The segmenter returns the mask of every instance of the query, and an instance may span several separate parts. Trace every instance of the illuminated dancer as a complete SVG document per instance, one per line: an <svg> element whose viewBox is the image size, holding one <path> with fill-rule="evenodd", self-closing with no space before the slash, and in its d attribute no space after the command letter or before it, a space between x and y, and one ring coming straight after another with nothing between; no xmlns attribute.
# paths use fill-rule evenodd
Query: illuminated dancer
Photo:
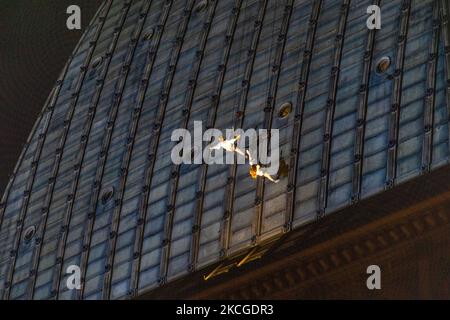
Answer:
<svg viewBox="0 0 450 320"><path fill-rule="evenodd" d="M246 150L247 155L249 160L250 166L249 172L252 178L254 179L258 176L264 177L275 183L279 183L279 179L275 179L262 167L253 160L248 150Z"/></svg>
<svg viewBox="0 0 450 320"><path fill-rule="evenodd" d="M222 148L227 151L230 152L235 152L245 157L244 153L241 149L236 146L237 141L240 139L240 135L238 135L234 137L234 138L226 140L222 136L218 137L218 143L211 147L209 148L212 150L218 150Z"/></svg>

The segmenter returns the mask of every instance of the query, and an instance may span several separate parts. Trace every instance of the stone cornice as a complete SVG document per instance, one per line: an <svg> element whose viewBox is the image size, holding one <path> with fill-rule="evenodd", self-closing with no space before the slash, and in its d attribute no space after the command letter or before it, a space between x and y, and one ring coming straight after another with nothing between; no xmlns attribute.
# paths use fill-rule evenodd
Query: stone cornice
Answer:
<svg viewBox="0 0 450 320"><path fill-rule="evenodd" d="M361 202L349 208L326 217L301 229L295 230L272 244L261 258L238 267L234 266L224 273L205 281L204 276L209 274L219 265L194 273L171 284L142 295L140 298L239 299L277 297L283 292L316 281L324 275L343 270L353 263L375 255L386 254L393 250L401 250L402 246L414 245L419 254L427 255L428 246L418 243L429 235L436 233L448 234L450 223L450 178L450 166L445 166L436 171L403 184L393 189ZM233 261L223 261L224 266ZM237 258L241 260L244 255Z"/></svg>

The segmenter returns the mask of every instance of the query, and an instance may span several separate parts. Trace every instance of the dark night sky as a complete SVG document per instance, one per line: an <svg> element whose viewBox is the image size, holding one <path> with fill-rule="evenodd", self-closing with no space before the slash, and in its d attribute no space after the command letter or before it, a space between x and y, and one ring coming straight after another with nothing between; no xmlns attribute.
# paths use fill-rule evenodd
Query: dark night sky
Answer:
<svg viewBox="0 0 450 320"><path fill-rule="evenodd" d="M0 199L8 181L8 177L12 172L21 151L22 147L28 136L39 112L42 108L48 95L70 54L102 1L98 0L16 0L12 1L0 0L0 168ZM74 3L81 8L82 30L68 30L66 26L66 8Z"/></svg>

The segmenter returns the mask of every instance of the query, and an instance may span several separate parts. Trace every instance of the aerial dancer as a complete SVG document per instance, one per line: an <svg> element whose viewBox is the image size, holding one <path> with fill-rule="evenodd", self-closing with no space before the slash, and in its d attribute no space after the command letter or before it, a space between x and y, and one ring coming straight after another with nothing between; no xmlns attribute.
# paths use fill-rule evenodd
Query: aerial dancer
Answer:
<svg viewBox="0 0 450 320"><path fill-rule="evenodd" d="M222 148L227 151L230 152L235 152L245 157L245 153L239 148L236 145L237 141L240 139L240 135L238 135L234 137L234 138L226 140L222 136L218 137L218 143L211 147L210 146L210 150L218 150Z"/></svg>
<svg viewBox="0 0 450 320"><path fill-rule="evenodd" d="M249 173L252 178L255 179L259 176L264 177L275 183L279 183L279 179L275 179L267 172L265 168L262 167L254 161L250 154L250 153L247 149L246 152L248 156L248 157L250 165Z"/></svg>

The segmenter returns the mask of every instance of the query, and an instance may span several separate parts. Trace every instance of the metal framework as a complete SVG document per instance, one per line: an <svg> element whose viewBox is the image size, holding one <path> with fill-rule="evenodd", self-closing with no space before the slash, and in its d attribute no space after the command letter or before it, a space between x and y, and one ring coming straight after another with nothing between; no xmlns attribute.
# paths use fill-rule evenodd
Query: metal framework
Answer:
<svg viewBox="0 0 450 320"><path fill-rule="evenodd" d="M212 20L216 11L218 0L210 0L209 9L203 27L196 53L196 59L192 68L188 83L188 87L185 94L185 98L183 108L184 119L182 119L182 128L187 129L189 122L194 94L199 73L202 63L207 40L211 27ZM167 218L165 226L165 239L169 240L167 247L167 252L164 257L165 258L164 265L164 270L161 270L162 277L167 278L168 267L169 263L171 244L173 222L179 179L181 165L174 165L172 169L172 181L170 186L168 206L172 209L171 214ZM199 229L199 225L194 225L191 232L195 233ZM192 270L193 266L188 266L188 269Z"/></svg>
<svg viewBox="0 0 450 320"><path fill-rule="evenodd" d="M436 0L433 4L433 33L431 41L427 70L427 88L425 100L424 115L424 131L422 155L422 172L429 172L431 168L432 158L433 135L436 95L436 81L438 58L440 35L439 4Z"/></svg>
<svg viewBox="0 0 450 320"><path fill-rule="evenodd" d="M360 199L361 193L362 172L364 153L364 144L366 124L369 87L370 77L373 61L373 55L376 29L368 30L366 46L364 57L363 74L359 91L357 115L356 132L354 155L354 160L352 180L352 202L356 202ZM382 0L378 0L373 3L378 6L380 6Z"/></svg>
<svg viewBox="0 0 450 320"><path fill-rule="evenodd" d="M320 218L325 214L325 210L327 207L329 182L330 176L329 172L330 166L330 159L332 142L334 118L336 104L336 100L342 55L347 20L350 4L350 0L343 0L341 7L341 13L335 38L335 49L332 66L330 78L328 99L326 103L326 112L323 139L324 145L323 145L320 177L320 182L318 198L318 208L317 217Z"/></svg>
<svg viewBox="0 0 450 320"><path fill-rule="evenodd" d="M134 112L132 123L129 129L129 136L135 136L137 132L140 118L149 80L152 72L156 56L161 40L162 35L165 27L172 4L172 1L168 1L163 7L152 43L148 53L148 58L146 64L144 73L141 79L141 84L138 90L137 100ZM130 285L130 296L135 296L138 290L140 263L146 217L147 213L146 206L146 202L143 200L141 204L137 219L136 226L132 266L132 271ZM142 186L142 190L143 197L148 197L147 192L149 188L148 184L147 185ZM132 145L128 147L132 149Z"/></svg>
<svg viewBox="0 0 450 320"><path fill-rule="evenodd" d="M5 242L0 253L0 279L3 298L61 299L73 294L64 289L65 266L79 259L83 285L76 298L134 298L149 290L163 290L173 279L201 274L207 280L252 262L273 248L274 240L300 226L307 232L317 232L315 220L338 210L352 211L352 204L420 175L432 175L436 169L449 161L450 136L447 132L450 109L450 6L447 0L395 0L386 5L382 0L287 0L280 2L265 0L234 0L225 4L216 0L107 1L103 4L60 75L25 145L0 204L0 239ZM171 143L167 137L173 127L188 129L201 116L206 129L228 125L238 129L256 123L265 129L280 128L288 170L286 180L272 185L260 177L254 182L238 179L238 165L214 169L205 164L189 166L171 164L167 158ZM390 33L355 25L365 20L357 11L369 4L382 5ZM283 119L277 119L277 103L288 96L292 98L292 111ZM374 68L379 55L392 57L392 68L383 75ZM36 228L30 242L23 239L28 226ZM102 57L94 78L93 64L97 51ZM111 201L103 204L103 193L113 187ZM405 117L409 109L415 112L414 117ZM325 22L331 12L334 20Z"/></svg>
<svg viewBox="0 0 450 320"><path fill-rule="evenodd" d="M138 215L141 223L144 224L147 213L147 206L156 158L161 130L161 126L164 120L167 103L177 65L183 42L194 4L194 1L188 0L183 11L182 18L177 31L167 67L167 71L164 79L159 101L153 126L153 134L150 140L148 151L148 160L146 166L145 181L141 198ZM165 273L166 267L164 258L161 258L160 273L160 277L159 282L161 286L165 281ZM167 255L167 248L169 241L166 237L162 244L164 252ZM170 215L174 213L167 207L166 219L170 219ZM137 260L133 263L141 263L140 253L135 255ZM139 235L136 239L142 240L144 228L141 229ZM135 283L138 284L139 274L135 274ZM138 248L139 252L142 250L142 243L138 243ZM137 293L137 288L133 288L133 293ZM138 265L134 268L140 268Z"/></svg>
<svg viewBox="0 0 450 320"><path fill-rule="evenodd" d="M405 58L406 45L409 20L411 8L411 0L403 0L401 11L399 31L397 51L395 61L395 70L393 76L393 92L391 104L391 110L389 120L389 136L387 162L386 179L386 188L389 189L393 187L395 183L397 168L398 138L401 101L403 77L403 69Z"/></svg>
<svg viewBox="0 0 450 320"><path fill-rule="evenodd" d="M293 221L296 198L297 170L299 159L299 152L302 128L308 81L313 49L314 47L316 30L322 4L322 0L315 0L312 7L312 10L307 33L307 38L303 55L303 60L301 68L300 79L298 85L297 102L295 108L294 122L290 158L287 192L287 204L285 220L284 231L287 232L291 230Z"/></svg>
<svg viewBox="0 0 450 320"><path fill-rule="evenodd" d="M58 80L56 88L48 110L50 114L44 126L43 132L39 134L39 139L35 154L32 163L31 174L29 175L26 189L24 193L24 199L17 224L17 230L15 236L13 249L11 252L11 259L7 274L7 285L3 294L4 299L8 299L9 297L17 257L17 253L22 235L22 231L31 195L31 191L34 183L38 164L42 151L47 133L61 86L69 64L67 64L62 77ZM51 171L51 176L48 181L48 189L53 188L57 175L60 161L62 157L62 150L66 140L74 110L77 104L82 85L95 48L96 43L100 35L105 19L100 19L101 21L97 26L92 40L90 41L91 45L86 56L78 77L74 91L72 93L72 98L68 113L64 121L64 130L56 151L54 165ZM41 236L45 228L45 224L40 224L38 232L39 236L35 238L35 244L39 249L43 240ZM43 207L41 219L45 220L48 215L48 207ZM30 276L34 277L37 269L30 269ZM110 0L105 7L107 13L112 3ZM47 193L47 199L51 197L52 193Z"/></svg>
<svg viewBox="0 0 450 320"><path fill-rule="evenodd" d="M242 4L242 0L236 0L227 25L227 30L224 41L225 45L221 60L217 68L217 74L212 95L211 96L211 108L209 113L206 128L212 128L215 126L220 99L226 71L226 67L228 62L233 41L232 41L235 33L240 11ZM191 272L195 270L198 259L200 240L201 225L203 209L208 168L208 164L203 164L201 169L196 202L193 233L191 242L190 267Z"/></svg>
<svg viewBox="0 0 450 320"><path fill-rule="evenodd" d="M105 279L103 285L103 299L109 299L111 287L112 267L114 264L115 246L116 247L120 217L120 213L122 206L122 201L126 180L126 174L128 170L131 153L132 148L127 147L134 141L134 137L132 134L127 141L126 147L127 151L122 159L121 172L121 176L119 184L119 189L115 198L115 204L110 231L110 238L108 246L108 250L106 266L112 266L105 272ZM153 1L144 1L140 10L140 15L138 23L135 26L126 56L122 66L122 73L118 81L117 87L123 95L125 84L136 49L139 40L148 14Z"/></svg>
<svg viewBox="0 0 450 320"><path fill-rule="evenodd" d="M284 12L281 26L277 41L275 56L272 65L272 74L270 79L269 90L266 102L266 106L264 109L264 128L268 129L268 133L272 127L275 105L278 88L278 83L280 75L282 60L286 43L288 28L292 13L293 7L293 0L287 0L285 3ZM255 221L253 235L256 242L259 242L262 230L263 209L264 199L264 191L265 181L261 178L257 178L255 208ZM270 134L268 139L270 142Z"/></svg>
<svg viewBox="0 0 450 320"><path fill-rule="evenodd" d="M450 16L450 7L448 1L444 0L440 0L441 16L441 24L443 41L445 54L444 60L445 62L446 86L447 114L450 122L450 20L449 22ZM450 131L449 133L449 149L450 147Z"/></svg>
<svg viewBox="0 0 450 320"><path fill-rule="evenodd" d="M114 95L114 99L109 111L108 121L106 127L105 134L103 138L101 150L98 160L96 173L90 200L90 207L87 216L81 256L80 266L81 272L81 288L78 292L78 297L83 298L84 294L86 275L90 250L90 246L95 219L95 214L100 193L105 166L114 126L122 96L126 77L129 69L129 63L125 62L122 66L122 73L118 81ZM131 1L127 0L123 5L121 14L116 22L112 40L108 49L107 55L112 56L127 16L131 5ZM108 272L111 266L105 265L105 271ZM68 201L72 201L74 197L70 193ZM77 170L80 170L79 165Z"/></svg>
<svg viewBox="0 0 450 320"><path fill-rule="evenodd" d="M250 83L259 41L268 0L261 0L258 11L257 17L254 23L254 28L245 68L241 89L238 108L234 122L234 128L242 128L244 121ZM227 190L225 196L225 203L223 224L221 238L221 256L225 257L229 248L231 233L231 224L233 212L234 199L235 181L237 168L235 163L230 169L227 181Z"/></svg>

